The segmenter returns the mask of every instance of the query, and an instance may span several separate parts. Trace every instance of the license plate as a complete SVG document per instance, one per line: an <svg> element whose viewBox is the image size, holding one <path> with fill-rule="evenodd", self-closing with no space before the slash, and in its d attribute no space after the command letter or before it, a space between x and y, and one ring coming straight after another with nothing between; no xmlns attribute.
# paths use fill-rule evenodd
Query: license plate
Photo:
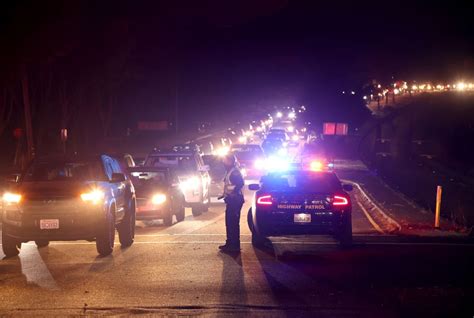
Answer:
<svg viewBox="0 0 474 318"><path fill-rule="evenodd" d="M44 230L55 229L59 229L59 219L41 219L40 222L40 229L46 229Z"/></svg>
<svg viewBox="0 0 474 318"><path fill-rule="evenodd" d="M304 213L300 213L298 214L294 214L294 222L297 223L310 223L311 221L311 214Z"/></svg>

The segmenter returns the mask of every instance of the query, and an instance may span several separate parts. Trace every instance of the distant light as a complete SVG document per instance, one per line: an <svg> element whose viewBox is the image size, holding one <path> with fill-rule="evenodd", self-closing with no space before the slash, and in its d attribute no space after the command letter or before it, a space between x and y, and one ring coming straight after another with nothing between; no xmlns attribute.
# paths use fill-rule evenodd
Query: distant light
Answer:
<svg viewBox="0 0 474 318"><path fill-rule="evenodd" d="M345 91L342 91L342 94L345 94Z"/></svg>
<svg viewBox="0 0 474 318"><path fill-rule="evenodd" d="M366 100L367 100L367 96L363 96L363 99Z"/></svg>
<svg viewBox="0 0 474 318"><path fill-rule="evenodd" d="M355 95L355 92L353 91L350 92L352 93L350 94Z"/></svg>
<svg viewBox="0 0 474 318"><path fill-rule="evenodd" d="M426 90L431 90L432 88L432 87L429 83L426 88L428 89Z"/></svg>
<svg viewBox="0 0 474 318"><path fill-rule="evenodd" d="M381 88L381 84L379 84L378 83L377 88Z"/></svg>
<svg viewBox="0 0 474 318"><path fill-rule="evenodd" d="M288 115L288 118L292 119L296 118L296 114L294 112L290 112Z"/></svg>
<svg viewBox="0 0 474 318"><path fill-rule="evenodd" d="M399 89L395 88L394 90L394 94L397 95L400 93Z"/></svg>
<svg viewBox="0 0 474 318"><path fill-rule="evenodd" d="M412 90L417 90L418 88L418 86L417 85L413 85L412 88Z"/></svg>
<svg viewBox="0 0 474 318"><path fill-rule="evenodd" d="M293 132L294 131L294 127L293 126L289 126L288 128L287 126L287 130L290 132Z"/></svg>
<svg viewBox="0 0 474 318"><path fill-rule="evenodd" d="M297 141L299 141L299 136L296 134L292 136L292 140L296 142Z"/></svg>
<svg viewBox="0 0 474 318"><path fill-rule="evenodd" d="M238 140L240 143L246 143L247 139L245 136L240 136Z"/></svg>
<svg viewBox="0 0 474 318"><path fill-rule="evenodd" d="M466 86L467 85L463 82L459 82L456 87L458 91L459 90L461 91L465 90Z"/></svg>
<svg viewBox="0 0 474 318"><path fill-rule="evenodd" d="M281 112L277 112L276 115L277 118L282 118L283 116L283 114Z"/></svg>

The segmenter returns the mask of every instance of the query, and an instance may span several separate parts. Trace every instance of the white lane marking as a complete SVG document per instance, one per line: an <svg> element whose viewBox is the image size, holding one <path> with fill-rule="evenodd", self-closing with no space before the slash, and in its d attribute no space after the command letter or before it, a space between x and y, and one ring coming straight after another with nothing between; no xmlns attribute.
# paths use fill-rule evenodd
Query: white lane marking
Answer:
<svg viewBox="0 0 474 318"><path fill-rule="evenodd" d="M356 186L361 193L365 198L368 201L375 207L382 216L384 218L390 223L394 224L398 229L398 231L400 231L402 227L401 226L398 222L386 214L379 206L379 205L374 202L366 193L358 183L350 180L345 179L347 180L342 180L340 181L351 183L351 184Z"/></svg>
<svg viewBox="0 0 474 318"><path fill-rule="evenodd" d="M42 288L56 291L60 289L55 280L38 251L36 247L32 248L28 247L25 252L22 251L19 256L21 265L21 269L23 274L26 278L27 282L37 285ZM26 244L29 245L35 245L34 243L32 244Z"/></svg>
<svg viewBox="0 0 474 318"><path fill-rule="evenodd" d="M361 205L359 201L356 201L358 205L365 215L368 220L371 224L378 232L383 234L385 233L380 227L372 218L366 209Z"/></svg>

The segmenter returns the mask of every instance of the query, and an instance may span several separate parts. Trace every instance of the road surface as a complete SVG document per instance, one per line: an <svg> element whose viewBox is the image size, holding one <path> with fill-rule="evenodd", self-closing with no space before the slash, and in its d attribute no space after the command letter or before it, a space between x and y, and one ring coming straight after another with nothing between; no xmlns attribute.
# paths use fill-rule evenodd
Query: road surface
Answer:
<svg viewBox="0 0 474 318"><path fill-rule="evenodd" d="M471 301L474 297L472 279L473 261L469 259L474 247L466 244L423 244L399 243L396 238L379 233L370 223L358 205L354 203L353 220L355 246L350 250L341 250L335 241L327 237L293 237L273 239L273 251L255 250L250 243L250 234L245 219L251 194L247 192L241 220L242 250L240 256L221 254L216 247L225 241L224 208L223 203L213 203L210 211L194 218L188 210L185 221L165 228L162 224L138 223L135 245L125 250L116 245L112 256L98 257L94 242L52 242L49 247L38 249L33 243L24 244L19 257L0 260L0 315L73 315L116 314L185 315L204 314L212 316L263 316L280 317L312 316L333 317L372 316L376 317L427 316L437 313L449 315L462 312L471 317L474 313Z"/></svg>

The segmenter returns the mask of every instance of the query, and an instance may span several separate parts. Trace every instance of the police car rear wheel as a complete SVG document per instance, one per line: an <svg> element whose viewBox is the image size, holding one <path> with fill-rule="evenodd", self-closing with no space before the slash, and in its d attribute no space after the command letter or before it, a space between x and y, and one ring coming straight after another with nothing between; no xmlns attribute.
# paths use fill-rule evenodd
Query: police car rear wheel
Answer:
<svg viewBox="0 0 474 318"><path fill-rule="evenodd" d="M269 240L265 237L257 234L254 228L252 217L252 210L251 207L248 211L247 220L248 225L250 230L252 234L251 241L252 239L252 245L257 248L261 249L266 247L266 244Z"/></svg>
<svg viewBox="0 0 474 318"><path fill-rule="evenodd" d="M99 254L103 256L106 256L112 253L114 244L115 236L115 207L107 216L103 223L99 232L96 238L96 248Z"/></svg>
<svg viewBox="0 0 474 318"><path fill-rule="evenodd" d="M2 245L3 253L4 253L6 257L11 257L16 256L20 253L21 245L22 243L11 237L6 233L5 229L3 229L2 234Z"/></svg>
<svg viewBox="0 0 474 318"><path fill-rule="evenodd" d="M352 233L352 224L351 213L347 213L343 216L343 220L340 228L338 234L338 238L340 242L341 247L346 248L350 248L352 245L353 240Z"/></svg>
<svg viewBox="0 0 474 318"><path fill-rule="evenodd" d="M47 240L36 240L35 243L39 249L40 248L45 247L49 245L49 241Z"/></svg>

